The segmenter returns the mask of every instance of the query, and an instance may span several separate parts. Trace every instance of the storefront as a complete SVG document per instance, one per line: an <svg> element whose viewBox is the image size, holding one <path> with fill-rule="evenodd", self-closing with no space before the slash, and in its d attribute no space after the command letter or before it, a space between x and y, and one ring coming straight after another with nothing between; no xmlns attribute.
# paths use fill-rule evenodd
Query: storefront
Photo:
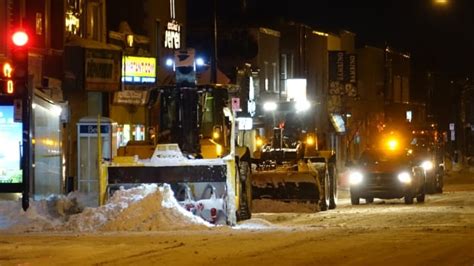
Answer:
<svg viewBox="0 0 474 266"><path fill-rule="evenodd" d="M130 141L142 141L149 140L150 138L147 128L150 127L149 115L147 106L149 99L150 90L155 87L156 81L156 58L152 57L122 56L122 90L114 92L112 102L110 106L110 117L117 122L117 135L119 147L124 146Z"/></svg>

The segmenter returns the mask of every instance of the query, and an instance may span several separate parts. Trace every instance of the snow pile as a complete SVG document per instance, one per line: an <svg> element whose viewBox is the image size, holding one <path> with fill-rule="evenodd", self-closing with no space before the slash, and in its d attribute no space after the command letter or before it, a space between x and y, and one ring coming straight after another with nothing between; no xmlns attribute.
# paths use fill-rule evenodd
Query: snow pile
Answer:
<svg viewBox="0 0 474 266"><path fill-rule="evenodd" d="M108 218L100 229L102 231L148 231L185 229L201 229L205 226L210 226L212 225L181 207L174 197L171 188L167 185L158 188L158 193L151 193L142 199L120 212L113 215L112 219ZM94 223L94 218L91 222L92 226ZM78 219L82 222L85 219ZM156 185L150 185L155 187L156 190Z"/></svg>
<svg viewBox="0 0 474 266"><path fill-rule="evenodd" d="M30 201L30 206L26 212L23 211L21 207L21 200L17 201L0 201L0 230L4 230L10 232L36 232L56 230L64 224L64 222L69 215L79 212L81 209L76 199L63 196L50 196L49 198L38 201Z"/></svg>
<svg viewBox="0 0 474 266"><path fill-rule="evenodd" d="M21 204L17 201L0 201L0 229L9 232L31 232L54 231L84 232L107 231L141 231L172 230L181 228L192 229L201 229L211 225L199 217L193 215L180 206L174 197L171 188L167 185L162 186L152 185L143 185L132 189L116 191L105 205L95 208L84 207L83 201L88 199L77 193L66 196L52 196L45 200L31 202L30 208L24 213L21 209Z"/></svg>

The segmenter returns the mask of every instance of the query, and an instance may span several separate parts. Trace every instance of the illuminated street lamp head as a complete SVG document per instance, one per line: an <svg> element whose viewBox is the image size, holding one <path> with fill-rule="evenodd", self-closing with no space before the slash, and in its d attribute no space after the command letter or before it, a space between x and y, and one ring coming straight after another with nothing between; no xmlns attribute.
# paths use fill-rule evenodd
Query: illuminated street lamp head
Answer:
<svg viewBox="0 0 474 266"><path fill-rule="evenodd" d="M434 0L434 3L440 5L444 5L448 4L448 0Z"/></svg>
<svg viewBox="0 0 474 266"><path fill-rule="evenodd" d="M295 108L297 112L304 112L310 109L311 105L311 103L310 102L306 100L301 100L303 101L297 101L295 105Z"/></svg>
<svg viewBox="0 0 474 266"><path fill-rule="evenodd" d="M265 104L264 102L263 109L266 111L275 111L277 108L277 104L274 102L266 102Z"/></svg>
<svg viewBox="0 0 474 266"><path fill-rule="evenodd" d="M25 31L20 30L18 31L16 31L12 36L12 41L14 45L18 47L22 47L26 45L28 42L28 36Z"/></svg>

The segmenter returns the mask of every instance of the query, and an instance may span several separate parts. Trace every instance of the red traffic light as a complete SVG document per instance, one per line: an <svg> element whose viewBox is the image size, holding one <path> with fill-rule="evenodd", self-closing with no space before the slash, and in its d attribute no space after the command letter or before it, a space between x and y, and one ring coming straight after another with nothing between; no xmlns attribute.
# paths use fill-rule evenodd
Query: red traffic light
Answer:
<svg viewBox="0 0 474 266"><path fill-rule="evenodd" d="M12 40L14 45L18 47L20 47L25 46L28 42L28 36L25 31L19 30L20 31L16 31L12 36Z"/></svg>

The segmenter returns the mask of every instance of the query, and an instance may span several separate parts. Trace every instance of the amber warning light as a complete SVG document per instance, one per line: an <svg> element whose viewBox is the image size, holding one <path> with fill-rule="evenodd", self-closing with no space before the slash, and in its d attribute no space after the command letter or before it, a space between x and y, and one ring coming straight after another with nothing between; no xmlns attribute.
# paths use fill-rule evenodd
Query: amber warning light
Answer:
<svg viewBox="0 0 474 266"><path fill-rule="evenodd" d="M20 47L25 46L28 42L28 35L23 31L16 31L12 36L12 40L14 45L18 47Z"/></svg>

